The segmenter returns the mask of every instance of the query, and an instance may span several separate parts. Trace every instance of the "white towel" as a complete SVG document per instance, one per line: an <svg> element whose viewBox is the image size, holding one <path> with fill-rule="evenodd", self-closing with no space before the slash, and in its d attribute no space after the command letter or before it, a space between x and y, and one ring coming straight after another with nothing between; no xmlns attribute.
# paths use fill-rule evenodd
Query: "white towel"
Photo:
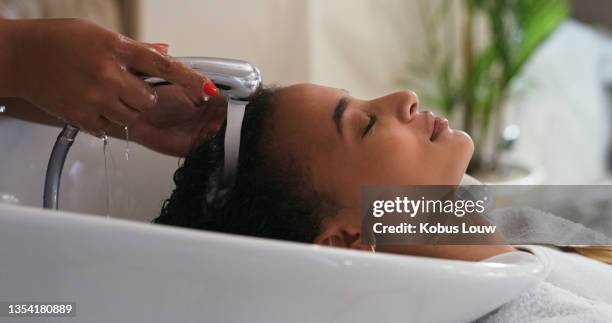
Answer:
<svg viewBox="0 0 612 323"><path fill-rule="evenodd" d="M494 312L478 320L477 323L495 323L499 322L510 323L516 322L525 323L535 322L542 323L557 323L572 322L581 323L598 322L607 323L612 322L612 306L602 301L590 300L564 289L558 287L547 282L543 282L534 288L522 294L516 299L506 304Z"/></svg>
<svg viewBox="0 0 612 323"><path fill-rule="evenodd" d="M612 245L612 239L581 224L573 222L555 215L530 207L512 207L495 209L488 216L501 232L509 244L532 244L563 245Z"/></svg>
<svg viewBox="0 0 612 323"><path fill-rule="evenodd" d="M546 267L549 272L546 280L495 311L477 321L481 323L506 322L588 322L612 322L612 290L610 283L612 279L612 266L574 253L563 252L553 248L538 246L521 246L521 248L529 250L544 262ZM487 261L503 258L505 255L498 255ZM505 256L506 259L512 254L519 254L515 252Z"/></svg>

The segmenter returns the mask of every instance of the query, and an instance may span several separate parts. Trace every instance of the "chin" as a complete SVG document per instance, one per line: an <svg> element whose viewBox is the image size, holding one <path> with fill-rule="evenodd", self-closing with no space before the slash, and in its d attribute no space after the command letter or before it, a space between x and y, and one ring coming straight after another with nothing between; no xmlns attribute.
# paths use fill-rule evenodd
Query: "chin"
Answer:
<svg viewBox="0 0 612 323"><path fill-rule="evenodd" d="M462 152L461 155L467 155L470 159L474 150L474 144L472 139L465 131L449 129L446 138L444 138L445 144L448 147L452 147L451 150L458 152Z"/></svg>
<svg viewBox="0 0 612 323"><path fill-rule="evenodd" d="M458 144L462 146L465 149L468 160L471 159L472 155L474 151L474 143L470 135L467 133L463 131L457 130L453 130L454 135L457 137Z"/></svg>
<svg viewBox="0 0 612 323"><path fill-rule="evenodd" d="M474 150L474 144L472 138L466 132L458 130L451 130L450 135L453 147L452 149L457 169L457 174L456 178L453 178L453 183L458 184L461 180L466 171L473 154Z"/></svg>

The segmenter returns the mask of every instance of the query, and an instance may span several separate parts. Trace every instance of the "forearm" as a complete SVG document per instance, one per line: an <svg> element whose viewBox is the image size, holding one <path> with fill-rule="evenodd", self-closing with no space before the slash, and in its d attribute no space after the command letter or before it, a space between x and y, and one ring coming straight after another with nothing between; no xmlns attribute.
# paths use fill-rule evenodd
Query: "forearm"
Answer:
<svg viewBox="0 0 612 323"><path fill-rule="evenodd" d="M16 97L20 96L17 90L19 88L16 64L16 60L19 59L19 47L18 35L20 27L19 26L20 22L18 21L0 18L0 98L7 97Z"/></svg>
<svg viewBox="0 0 612 323"><path fill-rule="evenodd" d="M60 119L53 116L31 103L23 99L17 98L0 98L0 106L5 106L5 112L1 115L15 118L23 120L58 127L64 126L64 122Z"/></svg>
<svg viewBox="0 0 612 323"><path fill-rule="evenodd" d="M25 100L17 98L0 98L0 105L5 107L4 113L0 114L0 116L5 116L27 121L47 125L61 128L66 124L63 120L51 115L33 104ZM106 132L106 135L117 138L125 138L125 134L123 129L120 126L113 123Z"/></svg>
<svg viewBox="0 0 612 323"><path fill-rule="evenodd" d="M17 60L24 59L24 49L20 48L20 44L24 39L23 35L27 34L33 20L10 20L0 17L0 106L5 106L5 112L0 115L51 126L60 127L64 126L65 122L59 118L50 114L46 111L28 101L24 98L25 94L20 91L22 78L16 65ZM119 137L123 136L121 127L115 125L111 125L106 134L115 137ZM28 80L32 82L36 82L39 80Z"/></svg>
<svg viewBox="0 0 612 323"><path fill-rule="evenodd" d="M19 20L10 20L0 17L0 106L4 106L4 112L0 115L53 126L62 126L61 120L55 118L22 97L18 90L20 88L18 71L15 64L20 55L19 40L18 34L22 32L23 22Z"/></svg>

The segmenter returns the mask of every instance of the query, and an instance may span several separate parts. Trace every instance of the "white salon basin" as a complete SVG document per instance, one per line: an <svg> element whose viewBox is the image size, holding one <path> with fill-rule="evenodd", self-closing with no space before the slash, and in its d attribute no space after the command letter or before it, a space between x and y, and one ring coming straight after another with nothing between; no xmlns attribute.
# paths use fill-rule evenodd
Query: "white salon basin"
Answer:
<svg viewBox="0 0 612 323"><path fill-rule="evenodd" d="M62 176L59 198L60 209L99 215L109 214L147 222L159 214L162 202L168 197L173 188L172 175L177 167L177 158L162 155L134 143L130 143L129 161L124 158L126 143L122 140L110 138L108 150L108 174L105 170L105 159L102 140L81 131L77 137L67 157ZM53 145L61 129L5 117L0 114L0 202L6 202L37 207L42 207L43 187L46 169ZM111 208L107 204L108 183L111 189Z"/></svg>
<svg viewBox="0 0 612 323"><path fill-rule="evenodd" d="M458 322L472 320L496 308L542 280L546 272L544 263L537 258L518 264L476 263L405 256L387 255L220 234L62 212L56 212L9 204L0 204L0 301L59 301L76 302L76 317L69 322L436 322Z"/></svg>

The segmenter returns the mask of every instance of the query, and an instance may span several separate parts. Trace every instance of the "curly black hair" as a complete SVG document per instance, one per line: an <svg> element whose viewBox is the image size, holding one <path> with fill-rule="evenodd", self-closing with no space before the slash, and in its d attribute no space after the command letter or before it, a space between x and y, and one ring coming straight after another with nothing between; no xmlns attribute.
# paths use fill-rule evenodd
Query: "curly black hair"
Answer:
<svg viewBox="0 0 612 323"><path fill-rule="evenodd" d="M152 221L157 223L205 230L308 243L312 243L319 231L321 220L331 212L333 203L329 199L315 191L308 179L308 173L295 158L274 152L270 145L273 135L267 129L274 109L278 108L273 100L278 89L268 88L260 91L251 97L247 106L243 123L236 181L225 202L220 205L208 201L207 196L214 193L215 185L211 185L221 170L223 165L225 124L216 135L197 146L186 158L174 175L175 188L170 197L164 202L160 216Z"/></svg>

